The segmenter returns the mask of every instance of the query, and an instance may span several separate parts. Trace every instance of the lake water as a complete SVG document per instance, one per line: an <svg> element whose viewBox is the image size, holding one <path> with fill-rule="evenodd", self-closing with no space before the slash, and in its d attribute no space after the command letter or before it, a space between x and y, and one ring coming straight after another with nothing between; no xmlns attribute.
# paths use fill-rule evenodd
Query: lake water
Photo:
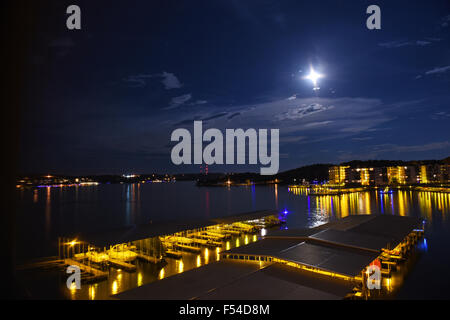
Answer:
<svg viewBox="0 0 450 320"><path fill-rule="evenodd" d="M286 228L313 227L333 219L355 214L389 214L422 217L427 221L423 252L409 273L396 297L401 298L450 298L450 278L447 274L450 263L450 194L404 191L384 195L373 191L335 196L312 196L303 194L298 190L279 185L263 186L199 187L192 182L177 182L173 183L107 184L94 186L21 189L17 193L19 206L16 224L16 243L17 261L21 263L33 258L58 255L56 245L58 236L80 232L101 232L109 229L152 222L172 220L207 219L263 209L288 210ZM216 259L215 252L203 252L199 257L192 255L183 258L184 265L174 261L162 269L151 264L143 263L138 264L138 272L132 273L121 272L111 267L108 281L87 287L79 292L69 292L65 289L63 275L56 276L50 272L40 272L38 278L35 272L23 272L23 283L31 283L28 289L32 298L66 298L73 299L106 298L111 294L154 281L160 278L207 263ZM250 239L232 239L232 246L256 240L251 235Z"/></svg>

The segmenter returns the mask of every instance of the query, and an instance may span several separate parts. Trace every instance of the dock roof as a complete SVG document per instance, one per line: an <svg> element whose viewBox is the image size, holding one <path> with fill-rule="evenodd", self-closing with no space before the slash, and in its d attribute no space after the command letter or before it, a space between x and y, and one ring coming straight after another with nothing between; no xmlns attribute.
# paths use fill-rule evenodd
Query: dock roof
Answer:
<svg viewBox="0 0 450 320"><path fill-rule="evenodd" d="M291 262L353 277L359 275L362 270L381 253L383 249L392 249L396 246L414 229L419 225L421 220L417 218L402 217L387 215L362 215L347 217L338 221L312 229L282 230L270 233L262 240L243 247L234 248L228 251L223 252L223 254L230 254L260 256L269 256Z"/></svg>
<svg viewBox="0 0 450 320"><path fill-rule="evenodd" d="M227 300L246 299L269 300L282 299L342 299L353 287L351 283L335 279L331 279L321 275L313 274L301 270L277 263L262 267L254 263L243 263L235 261L219 261L166 278L113 296L113 298L128 300L151 300L155 299L170 300Z"/></svg>
<svg viewBox="0 0 450 320"><path fill-rule="evenodd" d="M94 233L84 233L72 234L66 237L71 238L88 243L97 247L102 247L144 239L159 236L173 234L182 231L196 229L219 224L229 224L240 221L254 220L273 215L277 215L279 211L273 210L262 210L237 214L218 218L199 220L169 221L163 221L140 225L113 229L102 232Z"/></svg>

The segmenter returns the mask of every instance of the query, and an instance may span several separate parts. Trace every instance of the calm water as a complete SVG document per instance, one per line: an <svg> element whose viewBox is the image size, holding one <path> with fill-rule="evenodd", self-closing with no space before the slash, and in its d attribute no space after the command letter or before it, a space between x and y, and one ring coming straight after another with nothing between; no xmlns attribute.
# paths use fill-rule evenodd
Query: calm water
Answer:
<svg viewBox="0 0 450 320"><path fill-rule="evenodd" d="M450 225L448 217L450 210L450 194L402 191L389 195L384 195L374 192L357 193L338 196L308 196L295 189L290 190L287 186L243 186L227 188L219 187L197 187L191 182L171 183L119 184L78 187L44 188L18 190L19 210L17 221L17 260L21 262L37 257L57 255L56 242L58 236L78 232L99 232L107 229L166 220L210 218L263 209L289 210L286 227L291 228L312 227L326 222L332 219L354 214L389 214L424 217L427 221L425 253L416 262L397 298L450 298L450 277L446 274L450 263ZM47 288L42 297L83 298L106 298L111 294L154 281L163 277L204 264L217 258L216 253L211 251L198 256L190 254L183 258L183 262L171 261L164 268L145 263L139 263L137 273L127 273L111 268L109 280L96 285L88 286L81 292L71 292L62 289L62 275L43 273L36 277L34 273L24 273L24 283L33 278L33 288L29 289L32 296L39 296L40 288ZM231 246L240 245L257 239L251 238L232 239Z"/></svg>

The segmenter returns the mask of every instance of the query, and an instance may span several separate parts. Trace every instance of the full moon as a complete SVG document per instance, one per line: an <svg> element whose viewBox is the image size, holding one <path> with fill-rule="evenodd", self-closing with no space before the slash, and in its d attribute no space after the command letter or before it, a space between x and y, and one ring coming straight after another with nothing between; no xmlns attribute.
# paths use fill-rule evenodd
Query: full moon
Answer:
<svg viewBox="0 0 450 320"><path fill-rule="evenodd" d="M318 89L317 85L317 81L318 79L323 77L323 75L318 73L311 67L309 75L308 75L303 79L307 79L312 81L314 86L314 88L312 89L316 90Z"/></svg>

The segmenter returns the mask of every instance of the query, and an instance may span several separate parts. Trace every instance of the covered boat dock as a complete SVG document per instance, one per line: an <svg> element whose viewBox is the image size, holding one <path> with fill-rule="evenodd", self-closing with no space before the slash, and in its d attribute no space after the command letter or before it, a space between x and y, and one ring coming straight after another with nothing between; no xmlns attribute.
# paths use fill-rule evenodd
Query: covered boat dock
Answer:
<svg viewBox="0 0 450 320"><path fill-rule="evenodd" d="M422 220L418 218L383 215L357 215L344 218L312 229L282 230L270 232L260 241L226 251L221 253L221 260L212 264L133 289L113 296L120 299L305 299L342 299L356 287L360 289L359 296L364 288L364 278L366 267L377 259L389 267L397 261L406 257L410 248L414 245L423 233ZM389 270L381 274L390 277Z"/></svg>

